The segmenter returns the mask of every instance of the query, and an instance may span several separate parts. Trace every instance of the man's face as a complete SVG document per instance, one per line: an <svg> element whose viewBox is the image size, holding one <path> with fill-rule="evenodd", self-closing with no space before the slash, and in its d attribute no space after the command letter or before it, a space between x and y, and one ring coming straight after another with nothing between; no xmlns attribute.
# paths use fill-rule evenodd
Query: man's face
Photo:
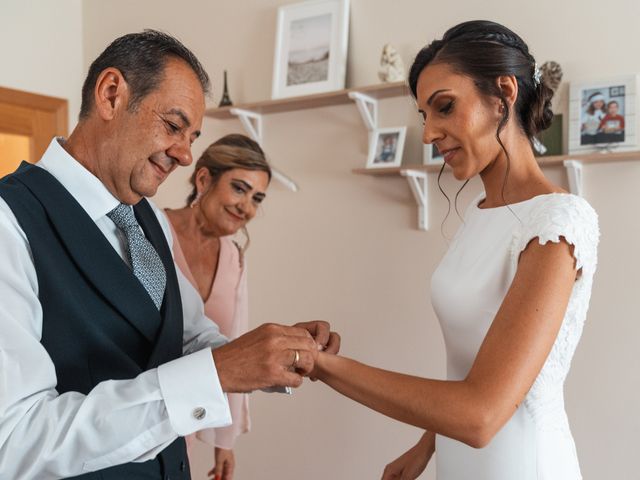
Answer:
<svg viewBox="0 0 640 480"><path fill-rule="evenodd" d="M614 102L610 102L608 106L608 113L611 115L616 115L618 112L618 104Z"/></svg>
<svg viewBox="0 0 640 480"><path fill-rule="evenodd" d="M157 88L142 99L134 110L130 111L123 105L111 121L109 136L99 162L100 178L110 191L123 203L132 204L138 203L142 197L154 196L159 186L178 165L187 166L192 163L191 144L199 136L205 107L204 93L197 76L185 62L171 57L166 64L162 81Z"/></svg>

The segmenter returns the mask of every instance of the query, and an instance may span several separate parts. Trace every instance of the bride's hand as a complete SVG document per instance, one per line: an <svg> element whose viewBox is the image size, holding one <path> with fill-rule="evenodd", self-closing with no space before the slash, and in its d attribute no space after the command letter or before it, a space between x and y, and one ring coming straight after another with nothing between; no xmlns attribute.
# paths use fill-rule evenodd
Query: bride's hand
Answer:
<svg viewBox="0 0 640 480"><path fill-rule="evenodd" d="M413 480L420 476L425 469L434 451L434 435L427 431L417 444L395 460L386 466L383 473L382 480Z"/></svg>

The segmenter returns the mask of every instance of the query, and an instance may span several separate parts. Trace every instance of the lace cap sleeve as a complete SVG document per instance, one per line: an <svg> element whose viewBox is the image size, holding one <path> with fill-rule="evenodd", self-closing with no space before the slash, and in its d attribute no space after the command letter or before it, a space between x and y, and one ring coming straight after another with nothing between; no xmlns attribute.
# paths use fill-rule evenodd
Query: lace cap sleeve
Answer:
<svg viewBox="0 0 640 480"><path fill-rule="evenodd" d="M599 230L597 214L587 201L575 195L567 194L552 194L546 196L536 203L522 219L521 228L515 233L512 251L512 260L517 264L520 254L533 239L537 238L540 246L550 242L559 243L562 236L574 248L573 254L576 261L576 269L592 275L597 265L597 248L599 240Z"/></svg>

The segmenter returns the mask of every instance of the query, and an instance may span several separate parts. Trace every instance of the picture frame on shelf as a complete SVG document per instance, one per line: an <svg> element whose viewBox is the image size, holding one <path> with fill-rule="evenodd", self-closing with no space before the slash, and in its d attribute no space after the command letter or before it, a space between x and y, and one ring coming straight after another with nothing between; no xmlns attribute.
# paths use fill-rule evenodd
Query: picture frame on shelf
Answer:
<svg viewBox="0 0 640 480"><path fill-rule="evenodd" d="M310 0L279 7L278 12L272 91L272 99L306 95L344 89L345 85L349 18L349 0Z"/></svg>
<svg viewBox="0 0 640 480"><path fill-rule="evenodd" d="M423 165L442 165L444 162L444 157L440 153L437 148L435 144L423 144Z"/></svg>
<svg viewBox="0 0 640 480"><path fill-rule="evenodd" d="M639 142L639 124L636 120L640 98L638 94L639 74L631 74L623 76L595 81L574 83L570 85L569 124L569 138L568 145L569 153L587 153L601 151L625 151L637 149Z"/></svg>
<svg viewBox="0 0 640 480"><path fill-rule="evenodd" d="M401 127L380 128L372 132L366 169L397 167L401 165L403 153L407 126Z"/></svg>

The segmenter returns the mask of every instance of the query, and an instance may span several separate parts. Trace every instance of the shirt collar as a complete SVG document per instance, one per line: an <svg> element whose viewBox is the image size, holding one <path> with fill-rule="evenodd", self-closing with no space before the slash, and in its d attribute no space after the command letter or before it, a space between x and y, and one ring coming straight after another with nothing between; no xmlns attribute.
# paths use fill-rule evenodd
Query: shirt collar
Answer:
<svg viewBox="0 0 640 480"><path fill-rule="evenodd" d="M104 216L119 204L119 200L110 193L103 183L68 153L61 145L65 140L61 137L56 137L51 142L45 153L36 165L44 169L56 178L83 208L94 221Z"/></svg>

